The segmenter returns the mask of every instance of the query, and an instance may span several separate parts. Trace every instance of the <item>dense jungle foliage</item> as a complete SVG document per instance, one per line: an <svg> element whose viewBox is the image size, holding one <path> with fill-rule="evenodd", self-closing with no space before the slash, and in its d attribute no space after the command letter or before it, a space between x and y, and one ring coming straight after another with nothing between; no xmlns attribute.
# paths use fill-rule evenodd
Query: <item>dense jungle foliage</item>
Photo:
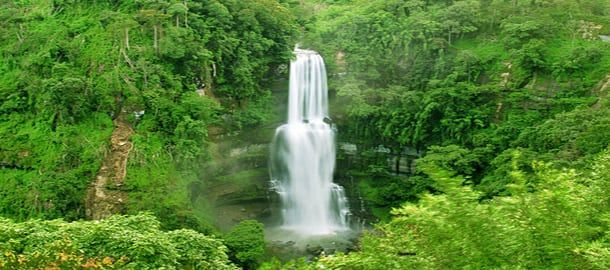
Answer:
<svg viewBox="0 0 610 270"><path fill-rule="evenodd" d="M306 30L304 43L322 51L334 77L329 80L337 92L338 104L348 104L337 110L341 140L354 142L360 147L361 163L354 167L369 167L364 171L357 169L351 173L361 178L372 177L360 184L378 207L396 206L406 200L414 200L422 190L436 191L434 181L418 168L431 163L465 178L466 182L488 199L498 195L509 195L506 185L510 183L511 162L516 162L519 169L528 175L528 182L537 182L532 165L533 161L552 161L555 167L581 168L590 162L590 158L606 149L610 140L608 110L606 105L607 81L610 74L610 44L601 40L599 35L610 33L610 3L605 1L325 1L310 4L309 9L316 16L306 15L301 19ZM388 167L386 156L380 154L378 145L383 145L392 155L415 159L404 177L393 177L398 171L397 164Z"/></svg>
<svg viewBox="0 0 610 270"><path fill-rule="evenodd" d="M173 228L190 221L193 228L204 226L197 214L191 211L185 187L202 176L201 164L207 157L208 129L212 126L235 129L257 124L266 118L263 104L269 95L268 82L291 57L295 25L288 9L274 1L94 1L6 1L0 4L0 48L2 55L0 63L0 175L0 213L18 220L33 218L63 218L72 220L84 217L83 201L86 189L99 169L116 119L130 122L136 132L131 139L135 145L127 166L126 188L133 198L126 213L148 210L161 217L165 225Z"/></svg>
<svg viewBox="0 0 610 270"><path fill-rule="evenodd" d="M189 1L167 0L95 1L20 0L0 2L0 217L0 266L5 268L204 269L375 269L610 269L610 103L607 98L610 85L610 44L602 38L610 35L610 1L604 0L224 0ZM284 76L294 43L319 51L325 57L334 107L331 114L339 130L338 140L358 146L355 155L339 151L338 179L353 179L360 194L380 222L360 239L356 251L285 262L274 260L260 264L264 251L263 226L255 221L244 221L225 234L218 233L190 190L207 176L210 136L239 132L269 122L271 80ZM85 195L110 148L110 138L117 121L126 122L134 129L123 189L129 197L124 214L100 221L85 221Z"/></svg>
<svg viewBox="0 0 610 270"><path fill-rule="evenodd" d="M131 215L143 210L150 211L162 222L143 223L126 232L121 242L98 242L108 235L98 235L92 238L62 239L84 227L96 234L99 229L108 232L117 226L74 224L75 228L59 232L54 238L74 244L63 248L59 242L44 247L44 233L64 223L30 222L16 225L25 228L33 226L30 238L41 243L29 246L3 246L2 253L18 257L4 257L2 263L9 268L23 262L31 269L55 265L65 268L86 264L90 258L97 265L109 255L113 263L125 256L118 269L126 267L134 269L157 268L220 269L226 258L224 245L219 242L207 242L200 235L188 232L168 236L159 230L190 228L200 232L218 234L205 213L195 210L187 188L205 175L202 165L208 158L209 129L238 130L261 123L268 117L269 81L285 71L285 64L290 60L296 29L294 18L287 8L274 1L43 1L1 1L0 9L0 215L18 221L28 220L32 218L78 220L85 217L85 196L110 148L110 137L117 120L128 123L135 130L130 140L135 144L127 163L124 185L118 188L130 194L123 213ZM238 248L227 253L238 252L238 262L254 263L255 259L239 255L261 249L261 241L250 243L254 250L240 250L239 241L233 241ZM141 255L132 254L127 239L151 238ZM215 253L206 254L198 245L209 245ZM5 240L18 237L1 230ZM11 228L13 223L3 219L3 229ZM66 262L55 257L60 253L70 257ZM81 245L94 245L91 250L80 250ZM187 241L194 241L191 246L180 247ZM173 246L161 247L148 247L167 243Z"/></svg>

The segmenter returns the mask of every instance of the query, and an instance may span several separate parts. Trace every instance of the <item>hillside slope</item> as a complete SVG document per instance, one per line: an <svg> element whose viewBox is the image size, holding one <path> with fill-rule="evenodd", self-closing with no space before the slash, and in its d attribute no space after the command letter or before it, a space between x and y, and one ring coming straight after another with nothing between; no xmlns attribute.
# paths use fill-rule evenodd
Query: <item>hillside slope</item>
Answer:
<svg viewBox="0 0 610 270"><path fill-rule="evenodd" d="M232 132L264 121L269 80L281 72L280 66L290 59L295 30L294 19L287 9L276 1L93 1L50 1L5 1L0 4L0 177L0 215L18 219L62 217L71 220L99 214L86 215L85 206L87 189L96 179L101 180L92 187L98 190L113 188L111 182L124 182L120 189L130 198L120 212L131 213L143 210L153 211L160 216L164 226L205 229L204 214L192 211L188 188L193 182L206 181L203 164L208 158L208 131L212 128ZM117 146L113 134L122 133L122 129L130 130ZM115 151L126 145L134 145L131 151Z"/></svg>

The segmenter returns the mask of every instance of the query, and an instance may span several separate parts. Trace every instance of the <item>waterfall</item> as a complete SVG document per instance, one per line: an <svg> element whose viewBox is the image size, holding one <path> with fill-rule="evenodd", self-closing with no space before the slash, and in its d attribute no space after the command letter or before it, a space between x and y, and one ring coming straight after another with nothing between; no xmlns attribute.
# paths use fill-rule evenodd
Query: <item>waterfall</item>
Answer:
<svg viewBox="0 0 610 270"><path fill-rule="evenodd" d="M328 103L326 73L323 59L318 53L308 50L295 49L296 59L290 64L290 78L288 112L288 122L276 129L275 135L272 143L270 165L272 185L279 195L282 203L283 227L302 235L321 235L330 234L348 229L348 222L349 210L346 197L343 188L332 181L335 162L335 135L328 116Z"/></svg>

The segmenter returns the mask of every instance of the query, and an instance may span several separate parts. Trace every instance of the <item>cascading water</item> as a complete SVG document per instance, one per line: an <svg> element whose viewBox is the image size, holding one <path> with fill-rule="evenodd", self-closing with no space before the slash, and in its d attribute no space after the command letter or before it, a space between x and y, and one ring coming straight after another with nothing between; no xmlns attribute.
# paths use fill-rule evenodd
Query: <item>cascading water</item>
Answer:
<svg viewBox="0 0 610 270"><path fill-rule="evenodd" d="M330 124L328 116L328 106L326 73L323 59L318 53L308 50L295 49L296 59L291 62L290 71L288 122L277 129L271 146L271 172L272 184L280 196L282 207L283 228L302 235L320 235L331 234L348 229L348 222L349 210L343 188L333 182L333 172L335 164L335 144L334 131Z"/></svg>

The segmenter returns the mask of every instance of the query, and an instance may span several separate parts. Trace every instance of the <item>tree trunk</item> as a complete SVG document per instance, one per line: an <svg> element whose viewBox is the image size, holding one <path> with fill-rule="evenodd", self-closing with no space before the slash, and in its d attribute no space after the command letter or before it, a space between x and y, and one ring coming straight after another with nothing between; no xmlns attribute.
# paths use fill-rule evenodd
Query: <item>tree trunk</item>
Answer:
<svg viewBox="0 0 610 270"><path fill-rule="evenodd" d="M497 16L497 14L495 10L494 9L493 16L492 15L491 20L490 22L488 31L494 30L493 29L493 28L495 24L495 20Z"/></svg>
<svg viewBox="0 0 610 270"><path fill-rule="evenodd" d="M129 41L129 28L125 28L124 30L125 34L125 45L127 50L131 49L130 48Z"/></svg>
<svg viewBox="0 0 610 270"><path fill-rule="evenodd" d="M17 32L17 37L19 41L19 43L23 43L24 41L23 34L22 36L23 30L23 26L20 22L19 26L19 30Z"/></svg>
<svg viewBox="0 0 610 270"><path fill-rule="evenodd" d="M535 71L533 71L533 75L532 84L531 88L534 89L535 89L535 88L537 81L537 72Z"/></svg>
<svg viewBox="0 0 610 270"><path fill-rule="evenodd" d="M396 175L399 175L400 173L400 158L401 160L400 152L397 152L395 163L395 171Z"/></svg>
<svg viewBox="0 0 610 270"><path fill-rule="evenodd" d="M188 12L187 1L184 1L184 5L186 9L184 16L184 19L185 27L188 27Z"/></svg>
<svg viewBox="0 0 610 270"><path fill-rule="evenodd" d="M158 45L158 26L156 25L152 28L154 28L154 35L153 46L156 54L158 54L159 50Z"/></svg>

